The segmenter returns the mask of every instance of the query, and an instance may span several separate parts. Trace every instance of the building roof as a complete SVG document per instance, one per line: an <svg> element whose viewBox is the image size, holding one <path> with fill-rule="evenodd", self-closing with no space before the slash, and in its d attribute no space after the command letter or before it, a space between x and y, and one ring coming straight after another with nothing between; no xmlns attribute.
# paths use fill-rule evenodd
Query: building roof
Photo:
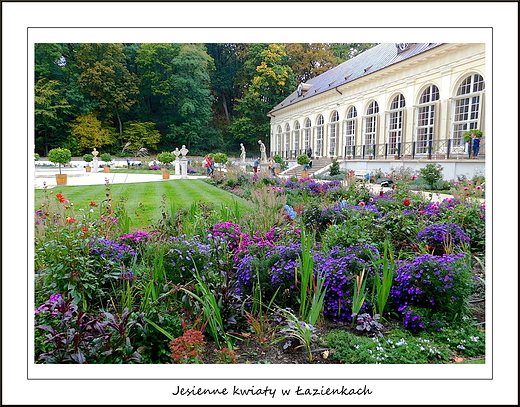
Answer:
<svg viewBox="0 0 520 407"><path fill-rule="evenodd" d="M369 75L395 64L442 45L442 43L410 43L406 49L401 51L396 43L383 43L367 50L355 57L346 61L316 77L309 80L304 84L300 84L298 88L280 103L273 108L269 113L282 109L327 91Z"/></svg>

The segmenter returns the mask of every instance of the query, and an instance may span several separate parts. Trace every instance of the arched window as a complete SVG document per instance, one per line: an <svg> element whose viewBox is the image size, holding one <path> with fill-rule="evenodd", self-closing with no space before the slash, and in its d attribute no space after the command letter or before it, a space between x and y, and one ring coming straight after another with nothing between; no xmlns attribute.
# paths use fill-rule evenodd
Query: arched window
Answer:
<svg viewBox="0 0 520 407"><path fill-rule="evenodd" d="M312 150L311 130L311 120L307 118L304 123L304 128L303 132L304 138L304 147L306 151L308 151L310 147Z"/></svg>
<svg viewBox="0 0 520 407"><path fill-rule="evenodd" d="M397 154L399 145L402 141L404 117L405 113L405 107L406 105L404 96L401 93L392 100L388 116L388 150L389 154Z"/></svg>
<svg viewBox="0 0 520 407"><path fill-rule="evenodd" d="M430 85L422 93L419 100L419 106L416 110L417 117L416 140L416 154L425 154L429 152L430 141L432 143L435 129L435 123L437 106L437 102L439 99L439 91L436 85Z"/></svg>
<svg viewBox="0 0 520 407"><path fill-rule="evenodd" d="M331 122L329 126L329 150L330 156L336 156L337 154L337 137L339 129L339 115L337 111L333 111L331 115Z"/></svg>
<svg viewBox="0 0 520 407"><path fill-rule="evenodd" d="M300 148L300 125L298 121L297 120L294 124L293 137L294 143L294 147L296 158L300 153L301 155Z"/></svg>
<svg viewBox="0 0 520 407"><path fill-rule="evenodd" d="M345 152L347 156L354 154L355 136L356 129L356 125L357 111L355 107L351 107L347 112L344 129L345 129Z"/></svg>
<svg viewBox="0 0 520 407"><path fill-rule="evenodd" d="M480 125L483 92L485 88L483 77L478 74L474 74L465 78L457 89L457 93L454 99L454 103L453 138L453 145L456 146L464 145L463 135L467 130L478 129Z"/></svg>
<svg viewBox="0 0 520 407"><path fill-rule="evenodd" d="M364 131L364 140L365 152L369 155L374 155L375 151L374 152L377 136L377 129L379 113L379 107L377 101L372 101L369 105L366 111Z"/></svg>
<svg viewBox="0 0 520 407"><path fill-rule="evenodd" d="M287 158L290 152L290 128L289 124L286 124L285 128L284 141L284 150L283 155L286 159Z"/></svg>
<svg viewBox="0 0 520 407"><path fill-rule="evenodd" d="M281 152L281 147L282 131L282 127L280 126L277 127L276 142L276 150L275 154L280 154Z"/></svg>
<svg viewBox="0 0 520 407"><path fill-rule="evenodd" d="M324 119L322 115L319 115L317 119L316 130L316 146L315 155L318 156L322 156L323 154L323 146L324 124Z"/></svg>

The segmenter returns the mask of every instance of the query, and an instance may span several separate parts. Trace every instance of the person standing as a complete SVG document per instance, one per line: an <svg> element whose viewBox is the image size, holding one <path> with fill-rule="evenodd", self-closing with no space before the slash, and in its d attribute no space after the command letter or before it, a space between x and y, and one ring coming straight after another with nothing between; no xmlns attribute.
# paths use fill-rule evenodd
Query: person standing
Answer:
<svg viewBox="0 0 520 407"><path fill-rule="evenodd" d="M308 159L312 159L312 149L309 147L307 151L307 156L310 158Z"/></svg>
<svg viewBox="0 0 520 407"><path fill-rule="evenodd" d="M209 176L210 176L211 170L211 159L209 155L209 154L205 156L204 162L204 166L205 166L207 171L206 175Z"/></svg>
<svg viewBox="0 0 520 407"><path fill-rule="evenodd" d="M269 169L272 176L276 176L275 170L276 168L276 162L272 159L274 158L269 158Z"/></svg>
<svg viewBox="0 0 520 407"><path fill-rule="evenodd" d="M254 161L253 165L253 169L255 176L258 172L258 168L260 163L260 159L258 156Z"/></svg>
<svg viewBox="0 0 520 407"><path fill-rule="evenodd" d="M210 174L211 176L214 175L215 163L214 159L210 155Z"/></svg>
<svg viewBox="0 0 520 407"><path fill-rule="evenodd" d="M473 159L477 159L478 153L479 153L480 143L480 135L472 134L473 138Z"/></svg>

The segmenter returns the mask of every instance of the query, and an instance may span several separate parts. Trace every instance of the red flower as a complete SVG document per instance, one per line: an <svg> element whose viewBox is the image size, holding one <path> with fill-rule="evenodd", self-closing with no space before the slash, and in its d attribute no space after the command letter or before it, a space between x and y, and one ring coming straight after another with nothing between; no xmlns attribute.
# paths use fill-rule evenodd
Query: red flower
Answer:
<svg viewBox="0 0 520 407"><path fill-rule="evenodd" d="M66 220L66 222L70 223L74 223L76 220L69 217L67 217Z"/></svg>
<svg viewBox="0 0 520 407"><path fill-rule="evenodd" d="M91 201L90 204L92 206L97 207L98 205L93 201Z"/></svg>
<svg viewBox="0 0 520 407"><path fill-rule="evenodd" d="M405 199L404 198L403 203L405 206L409 206L411 202L409 199Z"/></svg>
<svg viewBox="0 0 520 407"><path fill-rule="evenodd" d="M384 195L384 191L382 190L379 191L379 196L383 196Z"/></svg>
<svg viewBox="0 0 520 407"><path fill-rule="evenodd" d="M87 227L83 227L82 230L84 232L88 232L88 228Z"/></svg>

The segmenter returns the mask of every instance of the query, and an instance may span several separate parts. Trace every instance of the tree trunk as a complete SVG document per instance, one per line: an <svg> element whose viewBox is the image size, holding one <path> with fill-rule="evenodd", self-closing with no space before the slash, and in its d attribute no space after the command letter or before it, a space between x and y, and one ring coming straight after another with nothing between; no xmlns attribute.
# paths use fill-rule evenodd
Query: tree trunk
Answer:
<svg viewBox="0 0 520 407"><path fill-rule="evenodd" d="M230 119L227 105L226 100L225 94L222 91L222 96L221 94L223 106L227 124L230 124Z"/></svg>
<svg viewBox="0 0 520 407"><path fill-rule="evenodd" d="M120 137L122 137L123 130L122 128L122 124L117 108L115 108L115 111L119 126L119 129Z"/></svg>

